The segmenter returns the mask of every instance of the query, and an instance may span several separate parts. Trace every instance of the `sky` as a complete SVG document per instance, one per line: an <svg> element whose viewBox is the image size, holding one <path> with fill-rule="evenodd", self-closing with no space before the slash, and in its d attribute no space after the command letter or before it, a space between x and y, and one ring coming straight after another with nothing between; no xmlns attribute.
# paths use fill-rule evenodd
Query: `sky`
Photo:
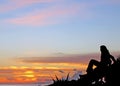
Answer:
<svg viewBox="0 0 120 86"><path fill-rule="evenodd" d="M42 83L46 83L50 82L52 77L56 74L59 78L64 77L69 73L71 79L75 78L74 76L79 73L84 73L88 63L91 58L99 60L100 54L100 48L99 50L100 45L106 45L112 55L116 58L120 55L120 46L119 48L120 40L119 38L120 34L120 0L0 0L0 83L38 83L36 82Z"/></svg>

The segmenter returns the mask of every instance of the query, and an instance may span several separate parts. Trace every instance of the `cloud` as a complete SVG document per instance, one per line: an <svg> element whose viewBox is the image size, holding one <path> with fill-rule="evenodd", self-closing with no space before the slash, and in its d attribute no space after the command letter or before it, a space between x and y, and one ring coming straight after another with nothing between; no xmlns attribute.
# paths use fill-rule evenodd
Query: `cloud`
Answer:
<svg viewBox="0 0 120 86"><path fill-rule="evenodd" d="M31 13L25 16L15 18L6 20L5 21L13 24L24 25L47 25L52 23L52 24L56 22L55 19L55 17L59 16L58 17L61 15L61 16L67 13L67 11L62 10L56 11L58 10L54 10L52 11L48 10L46 11L40 12L36 12L33 14L31 14Z"/></svg>
<svg viewBox="0 0 120 86"><path fill-rule="evenodd" d="M73 55L75 54L71 55L67 55L55 56L51 57L53 56L47 57L25 57L17 58L18 61L26 63L87 63L85 62L89 61L90 58L94 58L98 59L99 58L99 54L97 53L93 53L95 54L89 54L83 55L77 54Z"/></svg>
<svg viewBox="0 0 120 86"><path fill-rule="evenodd" d="M71 72L74 70L70 69L57 69L59 70L55 69L36 69L33 67L34 68L28 67L30 68L21 69L21 67L17 67L14 69L10 67L4 68L5 67L0 67L0 84L8 84L15 83L13 84L22 83L38 83L38 82L42 84L43 83L48 83L52 81L51 75L54 79L53 75L54 77L55 73L56 75L61 76L65 73L65 77L66 77L66 73L64 72L71 71Z"/></svg>
<svg viewBox="0 0 120 86"><path fill-rule="evenodd" d="M66 54L60 55L56 56L58 55L46 57L23 57L15 58L17 61L25 63L76 63L74 64L84 63L84 64L88 63L90 59L93 59L100 60L100 53L92 53L88 54ZM119 52L111 52L111 53L115 58L119 58L118 57L120 54Z"/></svg>
<svg viewBox="0 0 120 86"><path fill-rule="evenodd" d="M58 4L61 4L59 2L68 2L69 4L69 0L64 0L66 1L62 0L56 0L58 1L54 0L9 0L11 1L6 1L6 2L1 4L0 7L0 12L3 13L1 12L6 12L21 8L22 8L33 5L34 4L38 4L47 3L51 3L58 2ZM120 0L102 0L100 1L96 1L92 2L95 3L99 4L100 3L101 5L101 2L107 4L120 4ZM81 3L94 5L92 3L88 1L87 2L83 1L85 2L79 2ZM75 0L74 2L76 2Z"/></svg>
<svg viewBox="0 0 120 86"><path fill-rule="evenodd" d="M67 19L69 16L69 18L73 16L74 14L74 16L78 13L78 9L73 7L72 9L72 7L68 8L64 9L66 8L58 8L60 7L55 8L51 7L53 8L46 9L43 11L41 12L37 11L39 12L34 12L34 14L32 13L28 13L30 14L21 17L13 18L5 20L6 22L14 24L23 25L34 25L32 26L41 25L39 26L43 25L47 25L54 24L61 22L61 19ZM82 12L80 13L83 18L83 14L85 13ZM83 11L82 9L81 11Z"/></svg>
<svg viewBox="0 0 120 86"><path fill-rule="evenodd" d="M56 0L11 0L9 1L8 1L0 6L0 12L6 12L20 8L21 8L32 5L32 4L45 3L50 3Z"/></svg>
<svg viewBox="0 0 120 86"><path fill-rule="evenodd" d="M119 1L120 0L114 0L116 1L112 0L108 1L108 0L103 1L103 0L102 1L86 2L79 2L77 3L76 1L68 3L68 1L67 0L63 1L63 0L62 1L50 0L11 0L11 2L9 2L6 4L1 5L0 8L0 12L4 13L5 12L6 12L20 8L23 8L22 11L23 9L24 11L24 7L33 5L34 4L49 3L47 7L49 8L43 8L39 7L35 8L30 12L29 13L25 13L25 16L24 14L23 16L24 12L21 14L22 13L18 14L22 16L15 16L11 18L5 19L3 21L4 23L8 23L18 25L41 26L52 25L66 22L67 21L68 21L73 18L73 20L76 16L80 18L81 19L90 19L94 17L95 17L96 13L93 13L95 12L91 10L91 9L101 5L109 5L117 3L118 5ZM52 3L52 5L49 4ZM41 9L43 10L40 10Z"/></svg>
<svg viewBox="0 0 120 86"><path fill-rule="evenodd" d="M53 5L54 6L48 6L48 8L42 8L42 10L41 10L38 8L34 10L33 11L26 14L22 16L13 17L8 19L5 19L4 22L7 23L20 25L24 25L37 26L35 25L39 26L44 25L42 26L49 25L64 22L77 16L78 15L83 19L89 17L90 15L90 13L88 11L88 4L84 3L70 3L68 4L64 3L63 5L62 1L59 5L58 3Z"/></svg>
<svg viewBox="0 0 120 86"><path fill-rule="evenodd" d="M32 69L28 68L30 69L26 68L27 69L21 69L18 67L15 68L17 69L11 69L13 68L9 67L6 69L3 68L5 67L1 67L0 70L0 77L1 75L0 80L0 84L5 83L5 84L10 83L15 83L13 84L18 83L29 83L27 82L33 83L38 82L42 83L44 79L44 81L45 83L47 79L48 82L49 77L47 73L43 73L47 71L46 70L34 69L30 68ZM29 75L35 76L33 77L29 77ZM44 71L42 74L41 71ZM54 71L53 69L52 71ZM38 81L39 80L41 81Z"/></svg>

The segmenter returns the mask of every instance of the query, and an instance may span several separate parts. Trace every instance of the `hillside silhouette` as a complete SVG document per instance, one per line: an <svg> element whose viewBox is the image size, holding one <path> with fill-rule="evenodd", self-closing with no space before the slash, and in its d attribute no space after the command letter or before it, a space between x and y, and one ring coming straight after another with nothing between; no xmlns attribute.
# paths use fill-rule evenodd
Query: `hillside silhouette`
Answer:
<svg viewBox="0 0 120 86"><path fill-rule="evenodd" d="M65 80L61 79L57 79L59 78L56 76L56 80L53 79L53 83L47 86L120 86L120 57L119 57L115 60L113 56L111 55L106 47L107 46L102 45L101 47L100 45L101 55L101 61L99 61L99 62L93 59L91 59L88 65L88 68L86 70L87 73L83 75L79 75L79 78L76 80L68 80L69 76L69 73L67 76ZM93 65L97 66L97 67L93 69Z"/></svg>

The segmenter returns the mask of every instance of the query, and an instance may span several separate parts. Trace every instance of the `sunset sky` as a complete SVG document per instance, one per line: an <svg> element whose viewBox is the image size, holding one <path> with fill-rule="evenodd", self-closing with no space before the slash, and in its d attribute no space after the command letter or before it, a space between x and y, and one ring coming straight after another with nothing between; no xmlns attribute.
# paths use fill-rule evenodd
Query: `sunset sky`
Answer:
<svg viewBox="0 0 120 86"><path fill-rule="evenodd" d="M80 73L84 73L88 63L91 58L94 58L98 60L100 56L100 52L99 48L102 44L106 45L112 55L116 58L120 55L120 0L0 0L0 83L36 83L38 82L42 83L46 83L50 82L52 77L54 78L55 73L59 77L66 77L67 74L70 73L70 78L73 79L76 74Z"/></svg>

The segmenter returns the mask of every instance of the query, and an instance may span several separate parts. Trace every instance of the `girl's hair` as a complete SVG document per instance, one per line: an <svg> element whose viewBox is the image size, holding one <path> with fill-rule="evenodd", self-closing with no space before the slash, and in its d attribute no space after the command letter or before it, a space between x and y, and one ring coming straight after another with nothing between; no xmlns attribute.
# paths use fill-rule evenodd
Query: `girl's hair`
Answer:
<svg viewBox="0 0 120 86"><path fill-rule="evenodd" d="M100 48L102 54L110 54L108 49L107 49L105 45L101 45Z"/></svg>

